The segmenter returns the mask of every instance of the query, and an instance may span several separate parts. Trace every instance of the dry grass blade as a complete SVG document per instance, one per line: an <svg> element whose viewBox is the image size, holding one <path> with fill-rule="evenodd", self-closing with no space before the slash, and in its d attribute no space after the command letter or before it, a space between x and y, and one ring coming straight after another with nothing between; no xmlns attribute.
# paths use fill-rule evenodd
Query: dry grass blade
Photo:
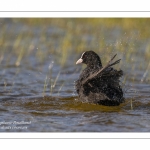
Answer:
<svg viewBox="0 0 150 150"><path fill-rule="evenodd" d="M117 54L115 54L107 64L106 66L101 69L97 72L93 74L92 73L89 77L82 81L82 84L84 84L89 80L95 77L103 71L111 66L112 66L120 62L121 59L118 60L111 64L112 60L116 57Z"/></svg>

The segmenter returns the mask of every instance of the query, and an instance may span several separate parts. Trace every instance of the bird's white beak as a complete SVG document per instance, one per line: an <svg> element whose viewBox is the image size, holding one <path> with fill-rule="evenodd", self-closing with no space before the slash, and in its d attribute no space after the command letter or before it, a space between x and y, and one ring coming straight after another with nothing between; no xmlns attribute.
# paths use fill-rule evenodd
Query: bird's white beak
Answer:
<svg viewBox="0 0 150 150"><path fill-rule="evenodd" d="M77 64L79 64L83 62L83 59L80 58L76 63Z"/></svg>

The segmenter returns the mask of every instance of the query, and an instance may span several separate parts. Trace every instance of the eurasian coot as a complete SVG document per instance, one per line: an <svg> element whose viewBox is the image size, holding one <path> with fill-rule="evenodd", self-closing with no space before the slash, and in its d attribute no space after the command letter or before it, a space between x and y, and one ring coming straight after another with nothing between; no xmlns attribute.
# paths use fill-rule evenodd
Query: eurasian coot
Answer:
<svg viewBox="0 0 150 150"><path fill-rule="evenodd" d="M84 69L79 78L76 82L76 90L79 96L79 99L83 102L93 103L98 104L109 106L116 106L123 102L124 101L123 92L121 87L119 83L121 83L120 82L119 78L123 75L123 71L121 70L118 71L110 67L120 62L120 59L112 63L112 61L115 57L116 55L110 60L106 66L102 67L102 64L99 56L93 51L87 51L82 54L80 59L76 62L76 64L83 63L87 65L88 66Z"/></svg>

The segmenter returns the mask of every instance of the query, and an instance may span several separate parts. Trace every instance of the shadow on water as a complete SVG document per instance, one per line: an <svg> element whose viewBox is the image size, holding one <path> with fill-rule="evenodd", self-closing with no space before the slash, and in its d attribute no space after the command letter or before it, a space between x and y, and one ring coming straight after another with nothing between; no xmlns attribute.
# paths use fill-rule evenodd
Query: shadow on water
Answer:
<svg viewBox="0 0 150 150"><path fill-rule="evenodd" d="M127 111L127 110L132 111L145 110L149 110L150 108L150 102L144 103L141 102L141 98L140 100L134 99L126 99L126 101L118 106L106 106L88 103L79 102L78 97L69 97L65 98L48 96L43 96L45 97L37 97L27 98L19 99L21 98L15 99L14 100L11 98L5 99L1 101L1 106L2 104L3 108L15 107L21 107L18 109L22 110L25 109L29 112L35 115L51 115L52 111L54 115L55 112L58 116L60 114L56 111L59 110L61 115L61 110L68 111L72 111L80 113L85 112L100 112L98 113L107 112L115 112L117 113ZM2 109L1 107L0 111L7 111L6 109Z"/></svg>

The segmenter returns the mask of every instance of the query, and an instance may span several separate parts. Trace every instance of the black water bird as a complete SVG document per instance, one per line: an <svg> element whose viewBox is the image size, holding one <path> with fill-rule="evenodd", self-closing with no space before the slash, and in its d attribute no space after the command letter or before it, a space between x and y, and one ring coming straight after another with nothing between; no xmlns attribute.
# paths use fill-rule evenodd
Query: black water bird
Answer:
<svg viewBox="0 0 150 150"><path fill-rule="evenodd" d="M76 83L75 87L81 101L84 102L99 104L109 106L116 106L123 102L124 102L123 92L121 87L119 78L122 77L123 73L122 69L118 71L112 68L112 66L120 62L121 59L118 60L112 63L113 59L117 56L116 55L108 62L106 66L103 67L101 61L100 57L93 51L87 51L82 54L80 59L76 62L76 64L83 63L87 65L87 66L82 72L80 75L79 79L76 82Z"/></svg>

